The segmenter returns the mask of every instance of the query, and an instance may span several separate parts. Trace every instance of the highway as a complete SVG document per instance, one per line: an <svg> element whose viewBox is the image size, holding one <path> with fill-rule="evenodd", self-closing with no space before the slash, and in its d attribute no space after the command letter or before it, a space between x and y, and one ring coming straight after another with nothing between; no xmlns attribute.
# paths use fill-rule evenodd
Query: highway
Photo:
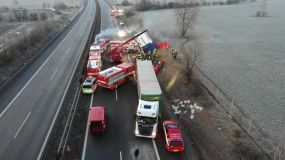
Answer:
<svg viewBox="0 0 285 160"><path fill-rule="evenodd" d="M77 65L86 43L91 30L95 15L95 0L87 0L88 2L87 6L80 17L59 37L34 61L7 86L0 94L0 149L0 160L11 160L18 159L25 160L40 159L57 116L60 110L63 100L68 88Z"/></svg>
<svg viewBox="0 0 285 160"><path fill-rule="evenodd" d="M82 159L89 160L130 160L134 159L134 151L138 148L140 152L139 156L139 160L158 160L175 159L179 160L188 159L195 159L190 155L187 155L192 153L190 146L186 145L186 152L182 153L171 153L167 152L164 146L165 144L165 139L160 125L158 134L156 139L140 138L135 136L134 132L135 128L135 121L133 117L136 111L138 100L136 85L128 81L128 82L120 86L115 90L109 90L104 88L98 87L92 97L90 106L105 106L107 109L107 129L104 135L94 135L89 132L87 127L87 131L85 139L85 146L83 152ZM113 17L110 16L110 7L102 0L98 0L101 8L101 31L117 26ZM103 56L103 69L111 67L108 56Z"/></svg>

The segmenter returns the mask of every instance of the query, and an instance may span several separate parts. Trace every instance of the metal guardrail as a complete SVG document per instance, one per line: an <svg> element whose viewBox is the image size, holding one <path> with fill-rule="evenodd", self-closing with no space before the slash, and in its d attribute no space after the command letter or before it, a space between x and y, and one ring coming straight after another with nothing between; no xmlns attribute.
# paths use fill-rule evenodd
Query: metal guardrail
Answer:
<svg viewBox="0 0 285 160"><path fill-rule="evenodd" d="M80 90L80 84L77 88L69 114L65 125L64 130L61 137L60 143L57 150L57 155L56 159L58 160L63 159L65 155L63 154L67 147L66 145L69 138L70 132L75 114L77 110L77 105L80 98L81 93ZM97 0L96 1L96 14L94 22L92 27L91 32L88 38L87 43L84 49L83 53L87 53L88 54L90 44L93 42L95 35L96 32L100 31L100 28L98 28L101 24L101 12L99 4ZM84 58L84 54L82 54L81 58ZM85 56L86 57L87 57L84 61L87 61L87 59L89 57ZM83 70L84 72L84 67Z"/></svg>
<svg viewBox="0 0 285 160"><path fill-rule="evenodd" d="M73 99L72 105L69 113L68 116L65 127L64 126L64 130L61 138L60 143L57 150L57 159L62 159L62 153L65 148L66 148L66 144L68 136L70 132L71 127L74 117L75 113L76 113L78 101L80 97L81 93L80 95L80 86L78 86L76 90L75 95Z"/></svg>

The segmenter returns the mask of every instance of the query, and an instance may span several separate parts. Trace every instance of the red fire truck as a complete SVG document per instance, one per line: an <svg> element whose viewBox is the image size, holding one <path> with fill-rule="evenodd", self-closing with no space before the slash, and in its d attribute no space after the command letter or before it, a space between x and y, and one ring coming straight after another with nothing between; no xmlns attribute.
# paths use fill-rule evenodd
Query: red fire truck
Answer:
<svg viewBox="0 0 285 160"><path fill-rule="evenodd" d="M113 89L117 88L120 85L124 83L125 83L125 78L129 76L134 76L135 72L135 68L134 64L130 63L123 63L118 65L107 69L100 72L99 73L97 76L97 85L104 87L104 88Z"/></svg>
<svg viewBox="0 0 285 160"><path fill-rule="evenodd" d="M101 48L99 44L92 44L90 47L89 55L101 55Z"/></svg>
<svg viewBox="0 0 285 160"><path fill-rule="evenodd" d="M183 152L184 150L184 144L181 133L179 127L178 123L176 121L170 120L168 120L163 122L163 129L165 136L166 144L165 146L168 151L173 152Z"/></svg>
<svg viewBox="0 0 285 160"><path fill-rule="evenodd" d="M96 77L96 75L99 74L97 73L101 71L102 64L101 59L101 55L90 55L88 59L87 66L87 76Z"/></svg>
<svg viewBox="0 0 285 160"><path fill-rule="evenodd" d="M128 54L125 52L129 50L127 48L135 50L138 49L139 46L135 46L136 44L132 42L133 40L141 35L146 32L148 31L146 30L144 30L131 38L125 41L110 41L109 46L110 51L111 62L122 62L122 55L124 54Z"/></svg>
<svg viewBox="0 0 285 160"><path fill-rule="evenodd" d="M91 133L103 133L106 129L106 108L102 106L94 106L96 107L91 107L89 113L89 129Z"/></svg>
<svg viewBox="0 0 285 160"><path fill-rule="evenodd" d="M113 62L122 62L122 46L123 42L121 41L111 41L109 42L110 56L110 60L111 64Z"/></svg>

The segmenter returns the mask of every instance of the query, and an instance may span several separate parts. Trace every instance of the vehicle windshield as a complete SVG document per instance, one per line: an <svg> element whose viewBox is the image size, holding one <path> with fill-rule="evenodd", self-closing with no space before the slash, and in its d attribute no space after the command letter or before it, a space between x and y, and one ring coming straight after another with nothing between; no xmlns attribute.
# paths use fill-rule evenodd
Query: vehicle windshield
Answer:
<svg viewBox="0 0 285 160"><path fill-rule="evenodd" d="M174 141L170 141L170 146L183 146L183 145L182 141L176 140Z"/></svg>
<svg viewBox="0 0 285 160"><path fill-rule="evenodd" d="M82 85L84 86L82 87L87 89L88 88L92 88L92 85Z"/></svg>
<svg viewBox="0 0 285 160"><path fill-rule="evenodd" d="M98 68L99 66L99 61L97 60L89 60L87 66L87 68L94 69Z"/></svg>
<svg viewBox="0 0 285 160"><path fill-rule="evenodd" d="M141 123L154 124L157 122L157 117L151 117L137 116L136 119L138 123Z"/></svg>

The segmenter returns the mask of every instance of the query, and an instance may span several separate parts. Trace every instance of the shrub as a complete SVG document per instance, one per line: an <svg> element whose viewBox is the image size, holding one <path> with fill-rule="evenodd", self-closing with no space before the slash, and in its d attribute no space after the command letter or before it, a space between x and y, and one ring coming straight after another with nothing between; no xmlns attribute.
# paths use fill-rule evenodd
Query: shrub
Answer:
<svg viewBox="0 0 285 160"><path fill-rule="evenodd" d="M127 0L123 0L121 3L122 6L128 6L132 4Z"/></svg>
<svg viewBox="0 0 285 160"><path fill-rule="evenodd" d="M14 12L14 16L16 21L23 21L23 14L21 10L15 10Z"/></svg>
<svg viewBox="0 0 285 160"><path fill-rule="evenodd" d="M5 12L6 12L10 10L9 8L4 6L5 7L1 7L0 10L0 11Z"/></svg>
<svg viewBox="0 0 285 160"><path fill-rule="evenodd" d="M62 10L66 10L68 8L67 5L66 5L62 2L58 2L60 3L55 3L53 7L54 7L54 9L58 11Z"/></svg>
<svg viewBox="0 0 285 160"><path fill-rule="evenodd" d="M14 59L15 55L14 56L14 51L11 50L15 50L11 47L8 47L6 50L0 53L0 67L4 66L9 63Z"/></svg>
<svg viewBox="0 0 285 160"><path fill-rule="evenodd" d="M135 14L133 10L127 10L125 13L126 18L128 18L134 16Z"/></svg>
<svg viewBox="0 0 285 160"><path fill-rule="evenodd" d="M37 13L30 13L30 19L31 21L35 21L39 20L38 15Z"/></svg>
<svg viewBox="0 0 285 160"><path fill-rule="evenodd" d="M22 12L23 20L29 20L28 12L27 9L23 9Z"/></svg>
<svg viewBox="0 0 285 160"><path fill-rule="evenodd" d="M138 11L145 11L151 9L152 5L151 1L147 0L142 0L137 4L135 5L137 6L135 6Z"/></svg>
<svg viewBox="0 0 285 160"><path fill-rule="evenodd" d="M48 18L46 13L45 12L41 12L40 15L40 20L44 21L45 20Z"/></svg>

